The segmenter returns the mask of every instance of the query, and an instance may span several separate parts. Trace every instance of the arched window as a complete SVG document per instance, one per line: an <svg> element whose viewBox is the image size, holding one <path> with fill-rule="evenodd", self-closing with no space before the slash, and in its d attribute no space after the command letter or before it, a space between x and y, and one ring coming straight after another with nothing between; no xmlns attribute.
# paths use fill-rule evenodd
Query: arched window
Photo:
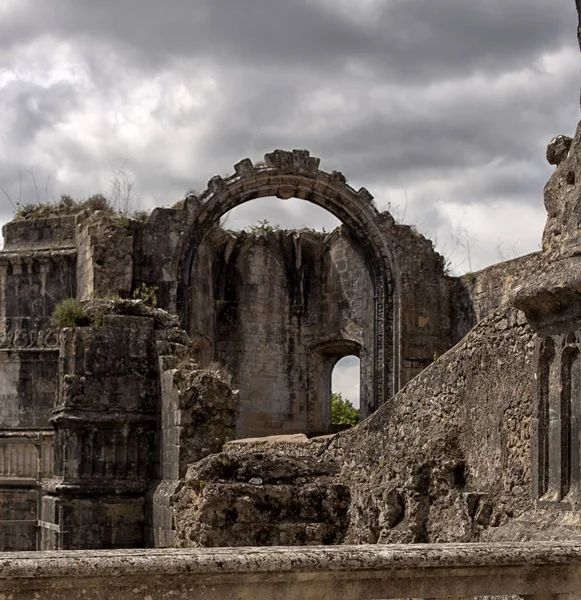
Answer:
<svg viewBox="0 0 581 600"><path fill-rule="evenodd" d="M359 419L360 397L361 363L359 357L354 355L350 355L342 357L336 362L333 368L331 380L331 424L341 426L355 423Z"/></svg>

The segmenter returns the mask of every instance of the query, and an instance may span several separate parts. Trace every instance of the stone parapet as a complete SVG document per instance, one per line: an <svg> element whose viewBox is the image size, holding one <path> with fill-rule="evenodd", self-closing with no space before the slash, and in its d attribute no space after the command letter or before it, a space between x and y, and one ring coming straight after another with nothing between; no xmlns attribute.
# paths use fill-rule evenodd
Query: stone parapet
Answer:
<svg viewBox="0 0 581 600"><path fill-rule="evenodd" d="M383 546L358 546L196 549L180 550L135 550L20 553L0 554L0 594L15 600L34 598L41 600L114 600L130 598L145 600L184 599L215 600L277 599L292 600L312 600L329 597L338 600L384 599L405 597L454 598L496 595L525 595L533 599L559 594L577 594L581 583L581 545L574 543L496 543L492 544L455 544Z"/></svg>

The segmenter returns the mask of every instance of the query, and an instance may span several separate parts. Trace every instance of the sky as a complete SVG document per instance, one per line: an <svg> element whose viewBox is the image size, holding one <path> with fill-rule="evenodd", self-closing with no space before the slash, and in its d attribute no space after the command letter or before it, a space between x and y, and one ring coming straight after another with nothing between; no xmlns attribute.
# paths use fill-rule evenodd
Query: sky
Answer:
<svg viewBox="0 0 581 600"><path fill-rule="evenodd" d="M545 217L541 191L553 168L545 162L545 145L557 134L573 135L579 115L580 57L576 39L575 0L163 0L0 0L0 223L9 220L17 204L57 199L64 193L80 199L98 192L110 195L120 172L134 185L136 208L149 210L158 205L173 205L189 191L203 191L210 176L232 174L234 164L246 156L257 162L272 149L306 148L321 159L321 169L343 171L352 187L364 186L375 196L377 207L432 238L455 274L468 271L539 249ZM260 199L234 210L228 218L228 227L243 227L263 219L288 227L334 228L336 220L326 212L301 200Z"/></svg>

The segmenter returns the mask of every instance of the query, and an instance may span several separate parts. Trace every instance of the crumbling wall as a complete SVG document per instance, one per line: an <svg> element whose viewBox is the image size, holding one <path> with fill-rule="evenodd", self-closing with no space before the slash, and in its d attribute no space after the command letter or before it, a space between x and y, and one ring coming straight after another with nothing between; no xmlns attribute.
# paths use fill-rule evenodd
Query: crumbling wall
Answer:
<svg viewBox="0 0 581 600"><path fill-rule="evenodd" d="M456 346L437 360L368 419L352 430L339 434L328 450L333 458L343 464L342 478L350 482L352 499L347 543L445 542L477 540L484 529L501 525L520 513L530 504L530 433L532 402L534 336L521 312L504 308L496 311L482 321Z"/></svg>
<svg viewBox="0 0 581 600"><path fill-rule="evenodd" d="M69 247L75 246L76 226L76 214L20 219L16 218L3 226L2 230L4 242L4 251L32 250Z"/></svg>
<svg viewBox="0 0 581 600"><path fill-rule="evenodd" d="M342 466L326 483L349 487L348 527L341 540L345 543L390 543L475 541L523 513L530 506L531 460L530 446L535 337L521 312L504 307L482 320L459 344L442 356L361 424L321 443L289 443L286 451L279 445L270 450L259 443L232 443L226 453L214 456L190 467L183 492L175 505L178 540L187 545L237 545L242 523L248 523L249 537L262 530L273 532L274 514L250 508L240 516L247 497L265 500L269 489L258 489L278 476L280 456L301 460L306 465L333 464ZM255 464L258 453L264 465L254 482L250 470L242 471L240 465ZM290 497L301 495L301 479L295 479ZM264 544L277 543L279 533L264 536ZM220 532L213 535L206 524L213 524ZM271 506L279 506L274 498ZM329 543L320 537L319 543Z"/></svg>
<svg viewBox="0 0 581 600"><path fill-rule="evenodd" d="M210 456L189 468L183 486L174 501L177 546L250 546L339 544L343 541L348 524L349 487L336 479L340 466L332 461L321 461L305 456L291 456L274 452L249 452L242 454L224 452Z"/></svg>
<svg viewBox="0 0 581 600"><path fill-rule="evenodd" d="M452 302L455 313L454 324L455 336L459 341L478 322L495 310L510 301L512 289L529 278L540 269L542 262L542 256L539 251L489 266L479 271L468 273L454 279L454 286L452 292Z"/></svg>
<svg viewBox="0 0 581 600"><path fill-rule="evenodd" d="M157 350L161 391L157 456L158 460L156 478L150 485L148 496L148 544L158 547L173 546L174 536L174 525L171 504L174 495L186 473L188 465L214 452L219 452L223 443L235 437L238 403L238 393L231 389L227 374L213 365L211 370L201 368L199 363L191 358L195 353L195 344L175 323L157 331Z"/></svg>
<svg viewBox="0 0 581 600"><path fill-rule="evenodd" d="M59 363L59 393L51 420L55 429L55 478L44 483L41 519L56 526L51 529L43 529L42 548L49 549L60 547L74 549L104 547L139 547L144 545L145 511L145 495L148 481L154 477L155 461L154 444L157 425L157 399L159 394L155 346L155 317L138 302L95 301L84 306L92 326L63 329Z"/></svg>
<svg viewBox="0 0 581 600"><path fill-rule="evenodd" d="M460 339L454 337L451 319L450 277L446 276L444 258L435 250L432 242L419 233L412 227L394 223L392 218L386 218L387 237L393 250L397 275L393 283L400 286L399 290L394 290L394 296L399 302L394 308L394 318L399 324L398 334L401 340L401 357L399 388L403 386L432 362L435 354L439 356ZM398 357L386 357L388 361Z"/></svg>
<svg viewBox="0 0 581 600"><path fill-rule="evenodd" d="M97 298L119 297L124 298L129 297L132 290L133 276L133 247L134 239L130 221L122 219L117 215L102 211L98 211L78 221L77 241L78 253L77 262L78 298L82 300Z"/></svg>

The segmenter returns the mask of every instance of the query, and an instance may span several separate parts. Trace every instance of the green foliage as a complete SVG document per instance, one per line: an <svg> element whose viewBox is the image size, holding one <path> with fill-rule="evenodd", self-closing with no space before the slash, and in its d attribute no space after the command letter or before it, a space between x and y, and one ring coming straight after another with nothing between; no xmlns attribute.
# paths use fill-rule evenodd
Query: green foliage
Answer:
<svg viewBox="0 0 581 600"><path fill-rule="evenodd" d="M120 226L125 227L129 227L130 223L130 219L125 215L122 215L122 214L117 217L117 221Z"/></svg>
<svg viewBox="0 0 581 600"><path fill-rule="evenodd" d="M112 210L107 199L103 194L98 193L91 196L85 200L82 204L83 207L89 209L89 211L94 212L98 210L105 211Z"/></svg>
<svg viewBox="0 0 581 600"><path fill-rule="evenodd" d="M132 219L142 222L146 222L148 219L150 214L148 211L144 210L136 210L132 215Z"/></svg>
<svg viewBox="0 0 581 600"><path fill-rule="evenodd" d="M467 272L464 276L467 281L471 284L474 284L476 281L477 277L475 273L471 272Z"/></svg>
<svg viewBox="0 0 581 600"><path fill-rule="evenodd" d="M113 211L108 202L107 198L101 194L95 194L83 201L77 200L68 195L62 195L58 202L54 202L48 201L35 204L23 204L17 203L14 218L16 220L28 220L77 214L84 210L87 215L98 210L109 212Z"/></svg>
<svg viewBox="0 0 581 600"><path fill-rule="evenodd" d="M55 308L51 317L51 325L54 327L59 328L83 326L87 326L91 324L91 320L85 311L80 301L75 298L68 298L58 303Z"/></svg>
<svg viewBox="0 0 581 600"><path fill-rule="evenodd" d="M259 235L262 234L274 233L280 231L280 226L277 224L272 224L266 219L260 221L255 225L251 225L249 228L250 233Z"/></svg>
<svg viewBox="0 0 581 600"><path fill-rule="evenodd" d="M141 300L146 304L153 308L157 307L157 297L159 290L158 286L150 286L143 282L142 282L140 286L134 290L132 298Z"/></svg>
<svg viewBox="0 0 581 600"><path fill-rule="evenodd" d="M356 425L360 420L360 416L359 412L348 399L344 399L340 393L332 393L331 398L331 404L332 424L348 425Z"/></svg>
<svg viewBox="0 0 581 600"><path fill-rule="evenodd" d="M433 356L433 362L436 362L439 358L440 356L437 351L434 351Z"/></svg>

